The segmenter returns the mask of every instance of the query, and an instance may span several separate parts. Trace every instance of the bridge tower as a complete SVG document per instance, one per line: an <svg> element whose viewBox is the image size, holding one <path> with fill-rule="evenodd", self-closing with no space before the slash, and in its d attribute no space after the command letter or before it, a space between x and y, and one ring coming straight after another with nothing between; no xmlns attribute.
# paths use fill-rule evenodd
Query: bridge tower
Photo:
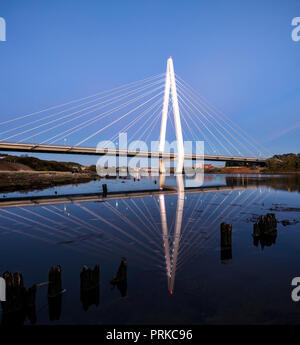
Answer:
<svg viewBox="0 0 300 345"><path fill-rule="evenodd" d="M163 153L165 148L166 130L168 111L170 92L171 90L173 112L175 125L177 144L177 151L178 156L177 160L176 173L181 174L183 169L184 159L184 148L180 115L178 101L174 68L172 57L169 57L167 64L165 83L164 99L163 106L162 114L160 135L159 152ZM165 174L165 168L162 160L160 163L160 172Z"/></svg>

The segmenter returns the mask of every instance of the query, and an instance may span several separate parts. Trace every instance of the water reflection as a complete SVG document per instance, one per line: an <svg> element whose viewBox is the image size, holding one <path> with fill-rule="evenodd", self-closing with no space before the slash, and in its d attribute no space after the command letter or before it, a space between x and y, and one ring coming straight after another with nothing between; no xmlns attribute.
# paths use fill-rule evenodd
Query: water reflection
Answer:
<svg viewBox="0 0 300 345"><path fill-rule="evenodd" d="M268 189L258 188L251 178L226 181L229 186L207 188L202 190L185 189L182 177L178 176L171 185L161 176L156 185L162 190L152 193L125 194L114 199L108 193L107 200L99 202L99 198L89 202L64 199L49 200L44 204L33 206L19 206L0 208L0 233L3 237L12 238L17 242L27 238L36 243L42 241L52 254L51 259L56 258L56 252L63 252L67 263L73 252L79 254L83 261L73 269L77 271L73 275L62 265L64 269L64 282L62 278L62 269L59 265L50 269L48 276L48 293L47 297L48 315L50 322L63 320L62 308L67 308L64 298L64 292L69 296L75 295L74 300L78 300L78 287L69 286L68 290L63 289L70 278L79 283L78 277L80 272L80 307L87 315L97 307L104 312L110 296L127 297L123 302L130 300L126 286L130 284L129 292L132 296L136 288L141 283L130 275L136 268L145 272L151 272L148 283L151 291L152 281L156 276L160 277L161 284L157 293L165 293L174 301L191 289L192 283L187 283L188 273L202 271L206 265L205 252L209 251L212 258L222 267L233 270L240 261L235 258L243 241L238 237L242 230L245 242L254 249L253 245L274 250L279 232L277 227L285 225L297 227L297 208L293 207L290 216L274 204L274 196ZM3 313L2 324L16 323L22 324L27 320L34 325L39 317L42 303L40 299L36 313L36 292L39 284L34 285L27 291L24 287L22 274L15 279L20 288L13 293L11 301L21 306L13 318L6 313L9 304L2 304ZM103 283L109 285L109 293L101 288L101 304L100 300L100 265L93 266L95 262L101 262L101 271L109 271ZM269 219L270 228L266 227L266 220L260 216L266 216L270 209L275 209L276 219ZM202 281L203 276L198 276L193 282L199 291L203 288ZM9 262L14 257L8 255L0 270L8 269ZM98 258L88 261L88 266L83 266L85 258ZM234 253L234 265L221 265L232 261ZM300 199L295 199L295 206ZM130 264L128 269L127 260Z"/></svg>
<svg viewBox="0 0 300 345"><path fill-rule="evenodd" d="M251 186L262 187L269 187L275 190L280 190L292 192L296 191L300 193L300 174L288 174L284 175L258 175L260 176L255 175L235 176L226 176L226 186L243 186L247 187Z"/></svg>
<svg viewBox="0 0 300 345"><path fill-rule="evenodd" d="M166 267L168 285L168 289L171 294L173 294L175 279L177 261L179 246L181 235L182 218L183 214L184 202L184 186L183 179L182 175L176 175L177 185L177 206L176 210L174 231L173 238L174 239L170 241L172 245L170 249L169 243L170 231L169 233L168 227L166 211L165 202L165 198L163 194L159 195L160 214L162 230L164 246L165 253ZM164 175L161 175L159 184L161 188L165 187L164 183L165 183ZM169 250L172 249L172 254Z"/></svg>
<svg viewBox="0 0 300 345"><path fill-rule="evenodd" d="M127 198L99 203L91 203L75 202L71 207L66 204L59 205L57 199L46 205L34 207L4 208L0 209L0 219L12 221L13 227L12 232L58 245L62 245L79 252L108 257L127 255L146 266L155 262L160 268L165 267L168 291L173 295L177 268L181 268L187 261L192 260L197 256L197 249L216 235L222 221L240 216L242 211L258 199L263 200L263 196L258 194L253 190L240 187L228 190L228 187L217 187L219 192L215 193L216 189L208 189L201 193L185 189L182 175L176 176L176 187L165 185L165 177L161 174L158 187L165 190L156 197L148 196L144 198ZM51 268L49 275L49 315L51 320L58 320L61 312L61 267ZM222 236L221 245L221 258L222 262L232 259L231 238ZM88 302L89 298L82 293L82 303L87 310L90 304L98 304ZM87 267L82 273L82 277L88 277L91 273ZM190 199L189 205L184 212L185 201L188 195ZM168 196L168 190L176 192ZM158 210L160 222L156 220ZM83 282L81 277L81 285L85 286Z"/></svg>

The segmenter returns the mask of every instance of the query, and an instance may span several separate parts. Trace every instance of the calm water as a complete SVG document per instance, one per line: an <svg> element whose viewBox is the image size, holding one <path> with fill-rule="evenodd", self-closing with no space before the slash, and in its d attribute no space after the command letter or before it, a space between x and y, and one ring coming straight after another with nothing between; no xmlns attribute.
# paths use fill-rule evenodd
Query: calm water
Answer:
<svg viewBox="0 0 300 345"><path fill-rule="evenodd" d="M73 194L102 192L102 184L104 183L108 185L108 191L113 192L133 190L135 191L142 190L148 190L159 189L159 177L145 177L141 178L138 174L137 178L132 177L115 179L104 179L76 185L68 185L48 188L41 190L35 190L23 192L18 192L4 193L0 194L0 198L3 199L19 197L40 196L58 195ZM226 186L226 175L204 175L203 186ZM171 186L177 186L176 179L172 176L167 176L165 179L165 184Z"/></svg>
<svg viewBox="0 0 300 345"><path fill-rule="evenodd" d="M20 272L23 276L25 288L48 281L49 268L58 264L62 267L62 292L54 304L48 298L48 288L45 284L37 288L35 310L38 324L80 324L181 323L204 324L257 323L261 324L278 323L300 323L300 304L291 300L291 279L300 275L299 255L300 251L300 184L298 176L264 176L258 179L254 176L233 177L222 175L206 175L205 186L224 186L217 191L195 192L187 190L178 194L165 194L99 202L55 203L42 206L32 206L0 208L0 272ZM155 178L136 180L102 180L76 186L68 186L30 193L26 195L48 195L68 193L86 193L99 191L103 182L108 183L108 191L158 189ZM257 244L253 239L253 225L258 216L274 212L278 221L277 232L270 238L260 240ZM80 293L80 275L83 265L93 268L97 262L100 266L100 289L87 294L83 304ZM221 253L220 238L220 222L232 223L232 249ZM117 273L122 257L127 259L127 281L122 285L114 286L109 282ZM176 179L170 176L165 183L176 187ZM49 312L56 310L56 320L50 320ZM26 194L10 193L5 198L21 196ZM31 324L28 318L24 324ZM233 185L236 189L226 188Z"/></svg>

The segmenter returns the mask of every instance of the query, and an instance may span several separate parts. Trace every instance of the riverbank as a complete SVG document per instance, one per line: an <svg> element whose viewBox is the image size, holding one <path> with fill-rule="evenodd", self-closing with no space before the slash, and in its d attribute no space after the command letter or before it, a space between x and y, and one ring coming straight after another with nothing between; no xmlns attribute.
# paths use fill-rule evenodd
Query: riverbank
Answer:
<svg viewBox="0 0 300 345"><path fill-rule="evenodd" d="M72 185L76 185L90 182L91 181L100 179L96 172L91 171L77 172L42 171L26 170L21 170L17 171L0 171L0 193L21 192L26 192L36 190L41 190L57 186ZM264 175L279 175L290 176L294 175L295 177L299 176L299 172L294 173L292 172L272 172L266 171L262 168L232 167L205 169L205 174L219 174L236 176L237 175L251 175L252 177L250 184L256 183L255 181L256 175L259 183L261 183ZM283 179L281 177L280 182L284 181L285 185L289 185L289 180ZM114 179L119 178L116 176L107 176L106 179Z"/></svg>
<svg viewBox="0 0 300 345"><path fill-rule="evenodd" d="M40 190L51 187L72 184L87 183L91 181L99 178L96 173L88 172L84 172L76 173L68 172L46 171L0 171L0 193L4 193L17 191Z"/></svg>
<svg viewBox="0 0 300 345"><path fill-rule="evenodd" d="M238 174L244 174L271 175L295 175L300 174L300 171L296 171L272 170L267 169L264 167L225 167L219 168L215 167L210 169L206 169L203 171L207 174Z"/></svg>
<svg viewBox="0 0 300 345"><path fill-rule="evenodd" d="M213 174L262 174L264 169L263 167L212 167L214 168L204 169L205 174L206 173Z"/></svg>

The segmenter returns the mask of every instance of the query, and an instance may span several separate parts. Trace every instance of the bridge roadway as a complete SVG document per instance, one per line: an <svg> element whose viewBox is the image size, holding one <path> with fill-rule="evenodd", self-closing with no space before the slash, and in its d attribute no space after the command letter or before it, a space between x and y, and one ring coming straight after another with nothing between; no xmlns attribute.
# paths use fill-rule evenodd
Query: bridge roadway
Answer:
<svg viewBox="0 0 300 345"><path fill-rule="evenodd" d="M85 202L101 202L131 198L150 197L169 194L177 194L178 192L176 188L171 188L167 187L161 190L157 189L151 190L129 191L108 193L105 198L101 193L93 193L60 195L44 196L34 196L10 198L0 198L0 208L33 206L44 205L59 204ZM254 189L258 186L246 186L218 186L196 187L185 187L184 193L188 194L206 192L212 192L236 190Z"/></svg>
<svg viewBox="0 0 300 345"><path fill-rule="evenodd" d="M141 157L169 159L172 160L176 159L177 155L176 153L163 153L147 151L119 150L121 149L94 148L90 147L79 147L67 146L28 144L0 142L0 151L19 152L44 153L66 154L89 155L100 155L123 156L132 157L137 156ZM248 157L207 155L185 154L185 159L190 160L220 161L225 162L240 162L265 163L266 159L262 158Z"/></svg>

